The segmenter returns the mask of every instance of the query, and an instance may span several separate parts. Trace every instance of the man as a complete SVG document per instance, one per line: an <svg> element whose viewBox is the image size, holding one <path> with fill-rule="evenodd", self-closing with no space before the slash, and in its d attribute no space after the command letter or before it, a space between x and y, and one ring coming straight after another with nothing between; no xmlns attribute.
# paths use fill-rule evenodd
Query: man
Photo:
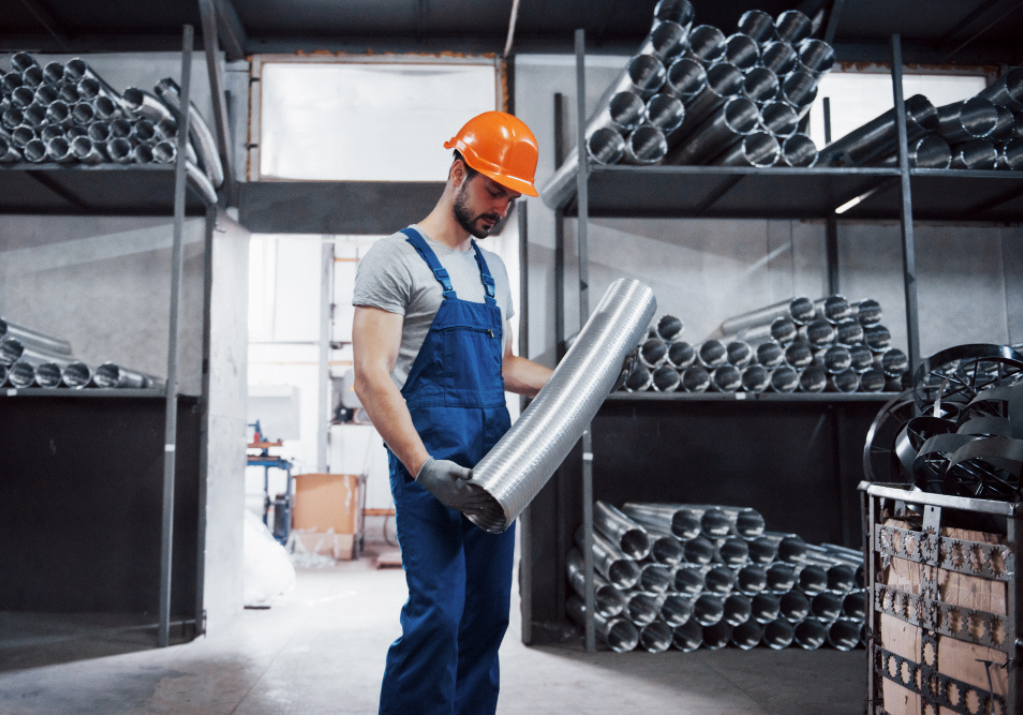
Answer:
<svg viewBox="0 0 1023 715"><path fill-rule="evenodd" d="M497 255L479 248L473 238L484 239L522 193L537 197L533 183L538 154L535 137L523 122L502 112L487 112L470 120L444 148L455 150L444 192L432 212L419 223L376 243L360 263L355 286L354 348L355 390L387 446L398 536L410 595L401 612L402 636L389 648L380 701L380 713L494 713L499 687L498 650L508 624L514 527L497 536L483 531L463 517L486 502L483 493L471 483L471 470L510 427L504 390L535 396L552 371L511 353L506 325L514 312L506 269Z"/></svg>

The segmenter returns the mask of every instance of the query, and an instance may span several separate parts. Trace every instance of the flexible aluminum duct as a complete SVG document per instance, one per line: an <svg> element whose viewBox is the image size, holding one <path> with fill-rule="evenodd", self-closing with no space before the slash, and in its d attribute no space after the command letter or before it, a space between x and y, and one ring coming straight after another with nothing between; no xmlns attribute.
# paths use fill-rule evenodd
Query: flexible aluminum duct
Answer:
<svg viewBox="0 0 1023 715"><path fill-rule="evenodd" d="M769 133L757 131L745 137L730 149L713 160L712 164L727 166L748 166L758 168L767 168L775 165L781 157L781 147L777 139Z"/></svg>
<svg viewBox="0 0 1023 715"><path fill-rule="evenodd" d="M731 643L738 648L742 650L750 650L758 646L763 637L764 631L764 626L755 620L749 620L744 623L735 627L732 631Z"/></svg>
<svg viewBox="0 0 1023 715"><path fill-rule="evenodd" d="M736 584L735 588L742 594L752 597L764 591L767 585L766 569L762 566L750 563L744 566L737 571L736 576Z"/></svg>
<svg viewBox="0 0 1023 715"><path fill-rule="evenodd" d="M697 357L701 365L708 368L715 368L724 365L727 361L727 350L725 345L720 341L712 339L700 344L697 349Z"/></svg>
<svg viewBox="0 0 1023 715"><path fill-rule="evenodd" d="M810 614L810 601L807 597L795 590L791 590L782 594L779 601L781 618L791 623L797 623L802 621Z"/></svg>
<svg viewBox="0 0 1023 715"><path fill-rule="evenodd" d="M998 152L993 143L983 139L974 139L951 147L952 156L950 168L955 169L986 170L994 169L998 159Z"/></svg>
<svg viewBox="0 0 1023 715"><path fill-rule="evenodd" d="M749 559L752 564L761 565L765 566L771 563L776 559L778 551L778 544L762 535L749 540Z"/></svg>
<svg viewBox="0 0 1023 715"><path fill-rule="evenodd" d="M149 143L154 141L156 135L155 128L155 124L151 121L144 118L140 118L132 123L132 129L128 137L137 143Z"/></svg>
<svg viewBox="0 0 1023 715"><path fill-rule="evenodd" d="M65 134L63 128L58 125L46 125L41 128L39 132L39 138L47 145L52 139L59 138L65 138Z"/></svg>
<svg viewBox="0 0 1023 715"><path fill-rule="evenodd" d="M799 382L799 390L803 392L812 393L819 393L824 391L828 384L828 373L821 367L812 364L800 373Z"/></svg>
<svg viewBox="0 0 1023 715"><path fill-rule="evenodd" d="M883 353L891 347L891 333L885 326L878 324L864 327L864 343L874 354Z"/></svg>
<svg viewBox="0 0 1023 715"><path fill-rule="evenodd" d="M699 365L694 365L682 371L682 388L687 392L697 393L706 391L710 384L710 375L706 369Z"/></svg>
<svg viewBox="0 0 1023 715"><path fill-rule="evenodd" d="M611 584L620 589L626 589L634 587L638 583L640 576L640 569L634 560L628 558L617 549L614 544L595 531L593 538L593 555L595 569ZM581 526L576 530L575 539L577 546L581 549L585 548L584 542L583 527Z"/></svg>
<svg viewBox="0 0 1023 715"><path fill-rule="evenodd" d="M688 540L699 535L701 527L700 515L685 508L679 508L665 504L628 502L622 506L622 512L635 521L642 524L651 526L660 531L669 532L681 540Z"/></svg>
<svg viewBox="0 0 1023 715"><path fill-rule="evenodd" d="M800 70L796 70L791 72L781 81L777 95L777 99L788 103L796 109L798 117L804 116L816 98L818 87L816 78L811 74Z"/></svg>
<svg viewBox="0 0 1023 715"><path fill-rule="evenodd" d="M696 359L696 351L688 342L682 341L673 341L668 346L667 358L666 362L673 367L683 370L693 365Z"/></svg>
<svg viewBox="0 0 1023 715"><path fill-rule="evenodd" d="M821 348L826 347L834 343L836 336L836 331L832 323L823 318L818 318L799 328L799 338L807 343L813 348Z"/></svg>
<svg viewBox="0 0 1023 715"><path fill-rule="evenodd" d="M610 165L618 163L624 157L626 146L626 140L615 128L603 127L598 129L588 136L586 143L588 157L595 163L601 165ZM577 160L570 176L571 181L575 181L575 174L578 170ZM572 187L571 182L566 179L566 186ZM571 165L567 160L565 166ZM575 161L574 154L571 158Z"/></svg>
<svg viewBox="0 0 1023 715"><path fill-rule="evenodd" d="M666 651L672 645L673 631L666 623L659 621L654 621L640 629L639 642L639 647L649 653L656 654Z"/></svg>
<svg viewBox="0 0 1023 715"><path fill-rule="evenodd" d="M796 370L786 365L782 365L773 370L771 376L771 388L774 392L781 393L789 393L793 392L798 388L799 380L799 375Z"/></svg>
<svg viewBox="0 0 1023 715"><path fill-rule="evenodd" d="M4 110L2 116L2 121L3 127L12 132L24 124L24 114L21 109L12 106Z"/></svg>
<svg viewBox="0 0 1023 715"><path fill-rule="evenodd" d="M789 42L795 45L811 35L812 27L812 22L805 14L797 10L787 10L779 14L775 22L775 33L778 40Z"/></svg>
<svg viewBox="0 0 1023 715"><path fill-rule="evenodd" d="M737 24L737 30L749 36L759 44L764 45L773 41L777 37L773 18L767 12L755 9L744 12Z"/></svg>
<svg viewBox="0 0 1023 715"><path fill-rule="evenodd" d="M760 108L760 123L762 128L779 138L790 137L795 133L798 127L798 118L794 109L788 103L777 101L770 101L764 103Z"/></svg>
<svg viewBox="0 0 1023 715"><path fill-rule="evenodd" d="M974 97L964 101L956 102L936 108L938 122L937 133L951 144L989 137L998 123L998 113L993 104L989 101L980 97Z"/></svg>
<svg viewBox="0 0 1023 715"><path fill-rule="evenodd" d="M771 70L764 67L754 67L746 73L740 93L756 103L761 104L774 100L779 93L780 85L777 75Z"/></svg>
<svg viewBox="0 0 1023 715"><path fill-rule="evenodd" d="M688 43L684 56L700 61L707 65L720 61L724 56L726 48L726 38L719 28L704 24L692 28L689 34Z"/></svg>
<svg viewBox="0 0 1023 715"><path fill-rule="evenodd" d="M865 334L863 326L858 322L854 320L849 320L835 324L835 341L837 345L852 349L851 348L856 345L862 343Z"/></svg>
<svg viewBox="0 0 1023 715"><path fill-rule="evenodd" d="M861 590L849 592L843 599L843 616L849 619L861 622L866 618L866 600L865 591Z"/></svg>
<svg viewBox="0 0 1023 715"><path fill-rule="evenodd" d="M842 614L842 608L844 597L825 591L814 596L811 602L811 613L814 618L825 624L830 624L837 620Z"/></svg>
<svg viewBox="0 0 1023 715"><path fill-rule="evenodd" d="M733 534L748 540L756 538L763 534L765 523L763 516L757 511L751 508L725 505L687 505L683 507L693 512L704 510L700 525L705 529L705 534L715 538L723 536L722 531L726 534Z"/></svg>
<svg viewBox="0 0 1023 715"><path fill-rule="evenodd" d="M34 95L34 101L45 106L47 106L58 100L59 96L58 90L53 86L49 84L43 84L36 88Z"/></svg>
<svg viewBox="0 0 1023 715"><path fill-rule="evenodd" d="M640 363L648 368L653 369L660 367L666 360L668 352L668 346L661 338L650 338L642 343L638 355Z"/></svg>
<svg viewBox="0 0 1023 715"><path fill-rule="evenodd" d="M668 144L664 132L652 125L641 125L628 136L625 141L625 150L620 162L627 164L640 165L647 165L656 163L663 160L668 150Z"/></svg>
<svg viewBox="0 0 1023 715"><path fill-rule="evenodd" d="M693 614L691 620L702 626L710 626L720 622L724 616L724 600L720 595L716 595L712 593L703 593L695 600L694 605Z"/></svg>
<svg viewBox="0 0 1023 715"><path fill-rule="evenodd" d="M9 367L1 363L0 364L0 387L4 386L7 382Z"/></svg>
<svg viewBox="0 0 1023 715"><path fill-rule="evenodd" d="M639 588L648 593L658 595L664 594L670 589L673 579L672 571L666 566L658 563L646 563L641 566L641 572L639 584Z"/></svg>
<svg viewBox="0 0 1023 715"><path fill-rule="evenodd" d="M639 48L637 54L648 54L663 60L669 60L680 54L685 49L688 35L688 28L672 21L663 21L655 24Z"/></svg>
<svg viewBox="0 0 1023 715"><path fill-rule="evenodd" d="M814 360L816 364L820 365L831 375L842 373L850 369L852 364L852 358L850 350L846 347L841 345L833 345L816 353Z"/></svg>
<svg viewBox="0 0 1023 715"><path fill-rule="evenodd" d="M788 647L793 642L795 633L794 626L789 621L779 618L765 625L762 644L774 650L781 650Z"/></svg>
<svg viewBox="0 0 1023 715"><path fill-rule="evenodd" d="M756 360L757 364L768 369L772 369L782 364L784 360L784 351L782 347L779 343L772 341L768 341L758 345L756 349ZM768 377L770 381L770 374Z"/></svg>
<svg viewBox="0 0 1023 715"><path fill-rule="evenodd" d="M650 98L644 108L646 118L649 124L667 134L678 128L684 119L685 113L684 105L680 99L662 92Z"/></svg>
<svg viewBox="0 0 1023 715"><path fill-rule="evenodd" d="M734 570L726 566L719 564L709 564L702 567L704 579L704 593L713 594L724 597L731 593L735 586L736 580L736 574Z"/></svg>
<svg viewBox="0 0 1023 715"><path fill-rule="evenodd" d="M729 63L720 62L706 69L706 86L686 103L686 116L681 127L669 139L673 143L691 132L728 99L737 95L741 90L743 83L743 76L740 70Z"/></svg>
<svg viewBox="0 0 1023 715"><path fill-rule="evenodd" d="M639 632L633 624L623 618L605 618L598 613L594 613L594 622L596 632L602 642L615 652L623 653L634 650L639 642ZM579 625L584 626L586 619L584 602L578 597L573 594L566 603L566 611L570 618Z"/></svg>
<svg viewBox="0 0 1023 715"><path fill-rule="evenodd" d="M37 65L25 69L21 74L24 85L34 89L46 82L41 68Z"/></svg>
<svg viewBox="0 0 1023 715"><path fill-rule="evenodd" d="M624 594L626 601L625 616L635 625L641 627L649 624L655 621L659 614L658 600L655 595L640 591Z"/></svg>
<svg viewBox="0 0 1023 715"><path fill-rule="evenodd" d="M599 500L594 503L594 511L593 522L595 529L612 543L627 557L638 561L648 557L650 550L650 543L647 533L643 527L630 519L614 506Z"/></svg>
<svg viewBox="0 0 1023 715"><path fill-rule="evenodd" d="M682 595L693 599L703 591L704 584L703 573L699 566L692 564L680 564L672 570L673 580L673 590Z"/></svg>
<svg viewBox="0 0 1023 715"><path fill-rule="evenodd" d="M860 645L862 641L862 623L857 621L845 619L839 619L830 625L827 641L830 646L840 651L848 651L852 650Z"/></svg>
<svg viewBox="0 0 1023 715"><path fill-rule="evenodd" d="M874 363L875 367L880 370L888 377L899 377L909 370L909 364L907 355L902 351L897 348L890 348L875 356Z"/></svg>
<svg viewBox="0 0 1023 715"><path fill-rule="evenodd" d="M770 371L761 365L753 364L742 369L741 374L742 388L745 392L756 393L764 392L769 386L771 377Z"/></svg>
<svg viewBox="0 0 1023 715"><path fill-rule="evenodd" d="M74 122L80 125L86 126L95 120L96 112L94 105L90 102L85 101L81 101L74 104L71 108L71 117Z"/></svg>
<svg viewBox="0 0 1023 715"><path fill-rule="evenodd" d="M858 372L862 373L873 368L874 352L867 346L863 343L855 345L849 346L851 361L850 367Z"/></svg>
<svg viewBox="0 0 1023 715"><path fill-rule="evenodd" d="M780 77L787 75L795 69L798 61L798 54L791 44L784 42L772 41L764 46L761 52L759 65L773 71Z"/></svg>
<svg viewBox="0 0 1023 715"><path fill-rule="evenodd" d="M694 131L666 156L666 163L677 164L699 164L715 156L756 129L760 121L760 113L752 100L744 97L731 97L720 107L708 116Z"/></svg>
<svg viewBox="0 0 1023 715"><path fill-rule="evenodd" d="M781 562L774 562L767 567L766 571L767 583L766 590L771 593L778 594L783 594L789 592L795 586L797 579L797 574L792 565Z"/></svg>
<svg viewBox="0 0 1023 715"><path fill-rule="evenodd" d="M639 392L644 391L650 388L652 384L652 372L646 367L638 363L633 369L622 388L629 392Z"/></svg>
<svg viewBox="0 0 1023 715"><path fill-rule="evenodd" d="M13 141L4 136L0 135L0 163L16 163L21 161L23 157L20 151L14 146Z"/></svg>
<svg viewBox="0 0 1023 715"><path fill-rule="evenodd" d="M759 593L751 598L751 621L761 624L767 624L779 618L781 609L779 596L768 593Z"/></svg>
<svg viewBox="0 0 1023 715"><path fill-rule="evenodd" d="M62 125L70 119L71 113L70 107L64 102L57 100L46 106L45 118L48 122L55 125Z"/></svg>
<svg viewBox="0 0 1023 715"><path fill-rule="evenodd" d="M114 118L122 111L121 107L108 97L104 96L98 96L90 100L93 104L95 108L97 116L102 119L106 120Z"/></svg>
<svg viewBox="0 0 1023 715"><path fill-rule="evenodd" d="M31 387L36 384L36 366L29 362L21 360L17 360L8 367L7 376L7 382L13 387L19 389L26 389Z"/></svg>
<svg viewBox="0 0 1023 715"><path fill-rule="evenodd" d="M672 628L677 628L687 623L691 618L693 611L693 600L676 593L667 593L662 595L658 598L659 610L659 617Z"/></svg>
<svg viewBox="0 0 1023 715"><path fill-rule="evenodd" d="M156 143L152 148L155 163L172 163L176 160L177 154L177 147L172 141L164 140Z"/></svg>
<svg viewBox="0 0 1023 715"><path fill-rule="evenodd" d="M758 65L760 53L759 44L748 35L738 32L727 37L725 44L724 61L728 62L744 72Z"/></svg>
<svg viewBox="0 0 1023 715"><path fill-rule="evenodd" d="M895 118L894 108L820 150L819 163L828 166L851 166L864 165L886 156L894 154L898 149L898 137ZM907 138L907 142L913 142L936 130L938 126L937 111L928 99L921 95L914 95L905 100Z"/></svg>
<svg viewBox="0 0 1023 715"><path fill-rule="evenodd" d="M55 163L70 163L75 161L75 157L67 140L62 137L55 137L46 143L46 155L49 160Z"/></svg>
<svg viewBox="0 0 1023 715"><path fill-rule="evenodd" d="M807 551L806 543L802 538L795 534L789 534L771 531L773 532L764 532L763 537L775 543L778 547L778 559L787 564L798 565L805 563Z"/></svg>
<svg viewBox="0 0 1023 715"><path fill-rule="evenodd" d="M684 561L684 552L681 543L678 538L666 532L647 530L651 541L650 557L657 563L667 566L675 566Z"/></svg>
<svg viewBox="0 0 1023 715"><path fill-rule="evenodd" d="M1023 111L1023 67L1015 67L997 79L990 85L975 96L985 99L997 105L1002 105L1015 112Z"/></svg>
<svg viewBox="0 0 1023 715"><path fill-rule="evenodd" d="M802 648L808 650L817 650L826 642L828 630L822 623L814 619L806 619L796 626L794 634L794 642Z"/></svg>
<svg viewBox="0 0 1023 715"><path fill-rule="evenodd" d="M674 629L672 637L672 646L678 650L685 652L692 652L700 648L702 644L703 628L695 619L691 619L686 624Z"/></svg>
<svg viewBox="0 0 1023 715"><path fill-rule="evenodd" d="M116 388L120 389L129 388L136 389L157 387L162 381L149 375L125 368L111 362L105 362L96 369L93 376L93 383L96 387L111 389Z"/></svg>
<svg viewBox="0 0 1023 715"><path fill-rule="evenodd" d="M684 331L684 324L682 320L673 315L665 314L659 319L655 329L657 336L666 342L670 342L678 339Z"/></svg>
<svg viewBox="0 0 1023 715"><path fill-rule="evenodd" d="M827 584L828 580L827 571L819 565L809 564L800 569L798 576L798 585L801 592L808 597L812 597L827 590Z"/></svg>
<svg viewBox="0 0 1023 715"><path fill-rule="evenodd" d="M823 319L833 324L837 324L850 319L854 317L854 309L852 305L843 295L834 294L827 297L814 301L815 312L819 319Z"/></svg>
<svg viewBox="0 0 1023 715"><path fill-rule="evenodd" d="M797 133L784 139L781 145L781 163L787 166L795 168L809 168L816 164L819 156L816 146L812 139L807 134Z"/></svg>
<svg viewBox="0 0 1023 715"><path fill-rule="evenodd" d="M656 5L654 11L654 26L661 22L675 22L687 28L691 27L695 17L695 11L689 0L659 0Z"/></svg>
<svg viewBox="0 0 1023 715"><path fill-rule="evenodd" d="M749 549L745 540L737 536L729 536L715 541L715 548L714 561L721 563L730 568L737 569L743 565L747 561L749 553Z"/></svg>
<svg viewBox="0 0 1023 715"><path fill-rule="evenodd" d="M707 73L703 63L689 58L678 58L668 67L664 85L661 91L676 97L687 104L707 86Z"/></svg>
<svg viewBox="0 0 1023 715"><path fill-rule="evenodd" d="M59 98L69 104L73 104L84 101L77 89L77 85L65 83L59 86L58 93Z"/></svg>
<svg viewBox="0 0 1023 715"><path fill-rule="evenodd" d="M888 377L884 375L883 371L872 369L868 369L860 374L860 389L864 392L881 392L885 389Z"/></svg>
<svg viewBox="0 0 1023 715"><path fill-rule="evenodd" d="M738 626L750 620L752 611L750 598L740 593L733 593L726 598L724 605L724 614L721 622L733 627Z"/></svg>
<svg viewBox="0 0 1023 715"><path fill-rule="evenodd" d="M702 639L703 647L708 650L718 650L724 648L731 640L733 632L733 627L723 620L712 626L704 627Z"/></svg>
<svg viewBox="0 0 1023 715"><path fill-rule="evenodd" d="M1023 138L1016 137L1009 140L997 146L996 149L998 153L996 168L1003 170L1018 170L1023 169Z"/></svg>
<svg viewBox="0 0 1023 715"><path fill-rule="evenodd" d="M610 128L623 135L627 135L641 124L646 114L646 104L638 95L630 91L623 91L615 94L606 103L603 110L594 115L588 124L590 131L586 134L589 136L600 128ZM594 143L591 151L599 149L598 143Z"/></svg>
<svg viewBox="0 0 1023 715"><path fill-rule="evenodd" d="M219 188L224 182L224 168L221 163L214 137L205 121L194 104L190 102L189 113L189 135L201 160L202 167L214 188ZM179 122L182 110L180 102L180 89L175 81L171 78L165 78L156 85L156 94L175 112Z"/></svg>
<svg viewBox="0 0 1023 715"><path fill-rule="evenodd" d="M123 108L123 102L119 93L117 92L92 70L82 58L73 58L64 65L65 80L76 84L80 93L88 99L103 95ZM83 93L83 81L85 81L85 90Z"/></svg>
<svg viewBox="0 0 1023 715"><path fill-rule="evenodd" d="M681 384L681 376L676 368L669 365L664 365L654 370L651 378L653 390L657 392L673 392L678 390Z"/></svg>
<svg viewBox="0 0 1023 715"><path fill-rule="evenodd" d="M752 361L754 354L752 348L749 343L739 340L733 340L726 343L726 359L729 365L738 368L746 367Z"/></svg>
<svg viewBox="0 0 1023 715"><path fill-rule="evenodd" d="M836 59L834 50L830 44L821 40L808 38L801 41L798 45L798 69L814 75L818 77L830 71L834 65Z"/></svg>
<svg viewBox="0 0 1023 715"><path fill-rule="evenodd" d="M784 356L786 364L790 367L796 370L802 370L808 367L813 363L814 357L814 353L812 347L806 342L802 340L798 340L789 344L784 351Z"/></svg>
<svg viewBox="0 0 1023 715"><path fill-rule="evenodd" d="M36 102L36 95L29 87L20 86L13 91L10 96L10 102L12 106L20 109L24 109ZM42 105L45 106L45 101Z"/></svg>
<svg viewBox="0 0 1023 715"><path fill-rule="evenodd" d="M213 206L217 204L218 198L216 191L207 174L191 161L186 159L186 176L189 184L198 194L208 206Z"/></svg>
<svg viewBox="0 0 1023 715"><path fill-rule="evenodd" d="M106 143L106 148L107 154L113 162L121 164L128 164L134 162L134 155L133 148L130 141L123 137L117 137Z"/></svg>
<svg viewBox="0 0 1023 715"><path fill-rule="evenodd" d="M21 346L50 354L71 356L72 352L70 343L62 339L28 328L10 322L0 317L0 341L13 338L18 341Z"/></svg>
<svg viewBox="0 0 1023 715"><path fill-rule="evenodd" d="M712 541L702 536L698 536L691 539L685 540L682 544L684 557L686 562L703 566L711 563L714 557L715 551L714 545Z"/></svg>
<svg viewBox="0 0 1023 715"><path fill-rule="evenodd" d="M37 129L41 128L44 123L47 119L47 107L37 103L33 103L23 110L24 117L26 124Z"/></svg>

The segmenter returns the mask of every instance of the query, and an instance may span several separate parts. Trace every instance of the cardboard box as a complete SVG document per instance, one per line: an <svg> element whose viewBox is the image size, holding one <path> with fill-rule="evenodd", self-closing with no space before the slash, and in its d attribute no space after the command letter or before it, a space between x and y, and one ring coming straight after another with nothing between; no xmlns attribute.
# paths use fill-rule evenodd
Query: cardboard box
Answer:
<svg viewBox="0 0 1023 715"><path fill-rule="evenodd" d="M295 553L310 553L328 556L336 560L348 561L354 559L355 543L355 534L338 534L331 531L326 532L311 530L294 529L291 533L293 541L293 549Z"/></svg>
<svg viewBox="0 0 1023 715"><path fill-rule="evenodd" d="M293 528L297 529L350 535L358 533L360 497L359 490L359 476L350 474L334 474L310 473L294 476L296 482L293 518Z"/></svg>
<svg viewBox="0 0 1023 715"><path fill-rule="evenodd" d="M1007 583L938 569L936 581L943 601L966 608L1004 615L1007 609ZM1001 651L939 635L937 670L943 674L986 691L989 687L988 672L982 661L1005 662L1006 656ZM879 633L882 647L914 662L921 661L921 633L919 628L894 617L881 613ZM891 715L917 715L921 712L919 695L879 674L882 685L885 710ZM921 568L931 568L900 558L892 558L891 565L881 577L884 582L903 591L920 594ZM947 528L941 528L941 536L984 543L1003 543L1002 538L988 533ZM993 666L990 670L990 686L994 693L1006 695L1009 687L1007 670ZM886 525L909 529L914 527L904 522L889 520ZM954 711L941 707L939 715L954 715Z"/></svg>

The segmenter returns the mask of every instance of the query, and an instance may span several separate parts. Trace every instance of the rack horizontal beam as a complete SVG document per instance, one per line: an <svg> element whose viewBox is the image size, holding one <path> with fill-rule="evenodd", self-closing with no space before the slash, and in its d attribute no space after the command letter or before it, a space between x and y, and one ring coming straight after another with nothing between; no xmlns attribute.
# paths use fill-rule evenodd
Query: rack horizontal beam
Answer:
<svg viewBox="0 0 1023 715"><path fill-rule="evenodd" d="M870 402L885 403L897 394L888 392L872 393L759 393L737 392L732 393L714 392L691 393L687 392L660 392L645 391L641 392L615 392L608 396L608 401L639 402L713 402L802 402L829 403Z"/></svg>

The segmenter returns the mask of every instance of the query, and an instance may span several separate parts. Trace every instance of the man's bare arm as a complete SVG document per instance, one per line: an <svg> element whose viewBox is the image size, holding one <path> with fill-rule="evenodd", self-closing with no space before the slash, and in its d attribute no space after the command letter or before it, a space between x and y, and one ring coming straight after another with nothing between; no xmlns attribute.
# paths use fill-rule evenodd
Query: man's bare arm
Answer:
<svg viewBox="0 0 1023 715"><path fill-rule="evenodd" d="M522 357L516 356L512 353L510 340L509 340L503 357L502 370L506 390L518 394L534 397L547 382L552 374L552 370ZM506 330L510 331L510 324L506 324Z"/></svg>
<svg viewBox="0 0 1023 715"><path fill-rule="evenodd" d="M356 306L353 327L353 342L355 381L355 391L380 435L414 478L423 464L430 456L415 428L405 401L391 376L399 351L404 316L373 307Z"/></svg>

